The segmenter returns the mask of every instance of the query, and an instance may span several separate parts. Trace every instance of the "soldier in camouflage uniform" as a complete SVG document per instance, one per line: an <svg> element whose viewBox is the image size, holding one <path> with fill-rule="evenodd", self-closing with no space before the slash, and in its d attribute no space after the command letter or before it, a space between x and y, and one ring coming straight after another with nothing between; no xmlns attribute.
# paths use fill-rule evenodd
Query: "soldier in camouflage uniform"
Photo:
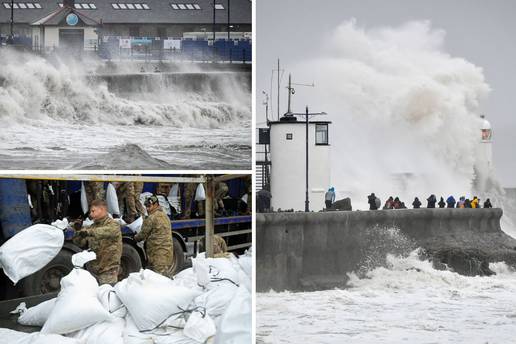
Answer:
<svg viewBox="0 0 516 344"><path fill-rule="evenodd" d="M184 207L183 218L190 218L191 214L192 201L194 200L196 191L198 184L193 183L189 183L185 185L184 194L184 201L185 199Z"/></svg>
<svg viewBox="0 0 516 344"><path fill-rule="evenodd" d="M88 269L97 277L99 284L115 284L118 280L118 276L122 252L122 236L119 224L108 216L106 201L101 200L95 200L91 203L90 212L90 217L94 220L94 224L87 228L77 232L72 241L81 248L88 248L94 251L96 255L96 259L88 264Z"/></svg>
<svg viewBox="0 0 516 344"><path fill-rule="evenodd" d="M225 210L223 199L228 194L229 190L227 184L223 182L218 182L215 187L214 202L214 210L217 215L223 215Z"/></svg>
<svg viewBox="0 0 516 344"><path fill-rule="evenodd" d="M100 182L88 181L86 182L84 182L84 183L88 205L92 205L90 204L95 200L101 200L105 199L104 182Z"/></svg>
<svg viewBox="0 0 516 344"><path fill-rule="evenodd" d="M139 199L140 194L143 189L143 182L121 182L116 186L116 190L120 209L123 212L125 221L128 223L132 223L136 218L145 213L142 205Z"/></svg>
<svg viewBox="0 0 516 344"><path fill-rule="evenodd" d="M148 268L165 276L170 277L173 255L173 243L170 219L163 211L160 205L157 197L153 195L144 202L147 209L148 217L144 221L140 232L133 238L137 241L145 241L145 245L148 263Z"/></svg>

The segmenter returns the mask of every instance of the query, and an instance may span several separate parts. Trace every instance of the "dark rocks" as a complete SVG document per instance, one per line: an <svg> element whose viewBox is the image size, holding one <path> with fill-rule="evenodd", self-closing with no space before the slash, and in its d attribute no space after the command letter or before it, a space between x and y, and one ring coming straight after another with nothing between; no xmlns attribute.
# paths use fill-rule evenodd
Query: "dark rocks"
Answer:
<svg viewBox="0 0 516 344"><path fill-rule="evenodd" d="M446 267L451 270L462 275L469 276L490 276L496 274L489 267L489 257L484 251L472 248L468 249L456 248L445 248L430 252L429 252L432 257L434 268L441 270L445 269Z"/></svg>
<svg viewBox="0 0 516 344"><path fill-rule="evenodd" d="M351 199L348 197L337 201L332 204L331 210L351 211L352 211Z"/></svg>

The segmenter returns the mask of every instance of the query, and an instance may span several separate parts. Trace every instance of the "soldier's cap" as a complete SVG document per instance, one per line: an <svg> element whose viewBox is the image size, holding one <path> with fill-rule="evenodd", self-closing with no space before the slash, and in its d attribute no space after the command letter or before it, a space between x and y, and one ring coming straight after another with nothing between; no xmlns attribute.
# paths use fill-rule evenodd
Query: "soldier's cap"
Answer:
<svg viewBox="0 0 516 344"><path fill-rule="evenodd" d="M149 197L145 200L144 205L146 206L150 206L152 204L158 203L159 201L157 197L158 196L153 195Z"/></svg>

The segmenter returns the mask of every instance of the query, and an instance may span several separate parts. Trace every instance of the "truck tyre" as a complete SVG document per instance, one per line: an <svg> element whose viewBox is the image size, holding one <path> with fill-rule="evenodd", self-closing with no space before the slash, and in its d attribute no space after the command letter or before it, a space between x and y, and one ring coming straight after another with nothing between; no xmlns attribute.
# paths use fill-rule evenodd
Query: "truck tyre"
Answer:
<svg viewBox="0 0 516 344"><path fill-rule="evenodd" d="M67 250L61 250L55 258L43 268L33 274L28 276L22 280L22 291L25 296L39 295L54 292L58 292L60 289L60 281L62 277L66 276L69 272L73 270L73 266L71 260L73 253Z"/></svg>
<svg viewBox="0 0 516 344"><path fill-rule="evenodd" d="M137 250L133 246L128 243L123 242L123 248L119 273L118 278L119 281L127 277L130 273L139 271L143 267L142 260Z"/></svg>
<svg viewBox="0 0 516 344"><path fill-rule="evenodd" d="M172 276L179 272L183 269L184 265L184 251L181 244L177 238L173 237L173 256L171 270Z"/></svg>

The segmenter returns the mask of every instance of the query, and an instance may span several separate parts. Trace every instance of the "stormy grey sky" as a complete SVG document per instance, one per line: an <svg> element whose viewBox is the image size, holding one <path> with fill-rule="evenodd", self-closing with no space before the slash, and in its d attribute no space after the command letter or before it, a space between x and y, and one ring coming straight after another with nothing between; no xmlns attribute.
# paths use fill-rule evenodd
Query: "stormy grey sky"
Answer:
<svg viewBox="0 0 516 344"><path fill-rule="evenodd" d="M416 20L430 20L433 29L443 29L446 33L444 50L454 57L461 57L482 68L487 82L493 90L482 108L493 126L494 134L493 154L496 173L504 187L516 187L516 29L516 22L513 17L516 12L516 0L434 0L430 1L414 0L326 0L322 1L294 0L258 0L256 6L256 47L257 117L258 127L263 126L265 121L262 91L270 92L271 72L275 67L277 58L281 58L282 67L288 72L290 66L321 54L320 49L321 41L344 21L355 18L358 26L368 29L376 27L389 26L397 27L406 22ZM303 96L293 100L294 110L302 111L305 104L311 104L310 92L303 91ZM281 112L285 111L284 87L282 87ZM276 98L271 101L271 106L276 107ZM295 80L299 82L310 82L313 80ZM286 82L286 73L282 80Z"/></svg>

